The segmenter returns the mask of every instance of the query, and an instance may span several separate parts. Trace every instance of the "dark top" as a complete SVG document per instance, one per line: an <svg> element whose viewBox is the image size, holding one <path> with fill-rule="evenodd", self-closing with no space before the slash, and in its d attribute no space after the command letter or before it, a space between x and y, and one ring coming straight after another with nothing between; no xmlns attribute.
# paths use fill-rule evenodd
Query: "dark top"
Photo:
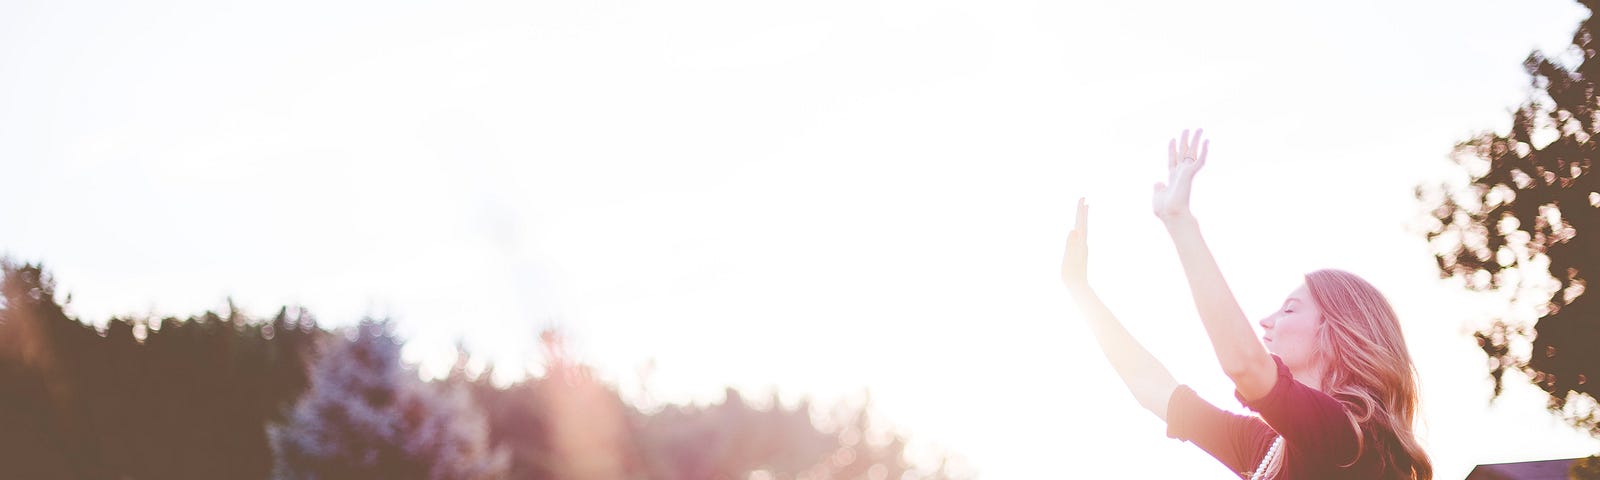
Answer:
<svg viewBox="0 0 1600 480"><path fill-rule="evenodd" d="M1402 468L1384 468L1374 450L1382 447L1373 441L1373 432L1366 432L1367 440L1362 447L1367 452L1351 466L1343 467L1356 457L1358 445L1355 430L1343 404L1329 395L1296 381L1280 358L1272 355L1277 367L1277 378L1270 392L1259 400L1247 401L1236 390L1235 395L1246 408L1259 413L1259 417L1234 414L1220 409L1202 399L1189 387L1180 385L1169 398L1167 420L1169 437L1192 442L1245 479L1255 471L1275 438L1281 434L1284 438L1284 462L1281 474L1274 480L1316 480L1409 478L1409 464ZM1402 454L1396 460L1405 461Z"/></svg>

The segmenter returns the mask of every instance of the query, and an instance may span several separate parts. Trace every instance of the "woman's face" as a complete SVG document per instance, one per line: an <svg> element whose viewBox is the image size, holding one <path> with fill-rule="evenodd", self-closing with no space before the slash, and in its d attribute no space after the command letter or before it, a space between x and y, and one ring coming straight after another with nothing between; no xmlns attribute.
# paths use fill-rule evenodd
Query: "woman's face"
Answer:
<svg viewBox="0 0 1600 480"><path fill-rule="evenodd" d="M1299 378L1306 378L1305 373L1313 372L1316 330L1321 320L1321 313L1312 299L1306 286L1302 285L1289 295L1279 309L1259 322L1264 330L1262 339L1266 347L1270 352L1279 356L1294 375Z"/></svg>

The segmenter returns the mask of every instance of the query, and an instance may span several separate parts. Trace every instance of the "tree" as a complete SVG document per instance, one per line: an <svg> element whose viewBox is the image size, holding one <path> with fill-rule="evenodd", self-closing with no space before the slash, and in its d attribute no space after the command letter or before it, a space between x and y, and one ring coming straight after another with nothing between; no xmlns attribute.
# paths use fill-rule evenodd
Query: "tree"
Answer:
<svg viewBox="0 0 1600 480"><path fill-rule="evenodd" d="M354 338L329 337L332 344L311 370L311 388L292 411L286 425L271 430L277 453L276 476L289 479L493 479L506 477L505 456L489 449L485 419L463 390L426 384L400 361L401 342L394 337L387 322L364 321L352 333Z"/></svg>
<svg viewBox="0 0 1600 480"><path fill-rule="evenodd" d="M16 265L0 260L0 349L0 463L6 466L4 473L22 478L61 479L82 477L95 474L100 464L79 441L86 436L81 425L74 418L72 383L62 380L62 367L55 352L58 348L56 337L69 335L71 326L52 321L61 308L54 301L54 282L36 266Z"/></svg>
<svg viewBox="0 0 1600 480"><path fill-rule="evenodd" d="M1497 399L1507 371L1521 371L1549 395L1549 408L1575 425L1600 437L1600 422L1593 407L1600 371L1600 306L1591 295L1584 295L1587 280L1600 278L1600 180L1592 167L1600 152L1596 122L1600 114L1595 91L1600 69L1594 32L1600 32L1600 22L1593 15L1581 22L1568 52L1552 57L1534 51L1523 63L1531 78L1532 94L1514 113L1509 134L1483 133L1457 144L1453 157L1467 178L1466 182L1419 186L1416 197L1431 209L1427 237L1434 248L1441 278L1461 280L1470 291L1502 293L1512 306L1531 310L1538 319L1531 330L1525 327L1527 317L1510 310L1474 335L1487 357ZM1582 0L1593 12L1600 1ZM1588 396L1585 408L1572 401Z"/></svg>
<svg viewBox="0 0 1600 480"><path fill-rule="evenodd" d="M232 307L226 314L208 313L186 319L110 319L101 329L68 316L57 298L53 281L41 266L12 264L0 258L0 478L265 478L273 464L264 425L304 390L304 357L314 339L322 334L308 315L290 316L285 308L270 322L250 321Z"/></svg>

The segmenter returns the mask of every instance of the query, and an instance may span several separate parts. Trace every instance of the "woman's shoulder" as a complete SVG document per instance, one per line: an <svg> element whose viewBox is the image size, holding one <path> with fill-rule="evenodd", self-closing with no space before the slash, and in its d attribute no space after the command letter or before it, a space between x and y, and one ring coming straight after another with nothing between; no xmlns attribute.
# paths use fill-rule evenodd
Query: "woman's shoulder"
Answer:
<svg viewBox="0 0 1600 480"><path fill-rule="evenodd" d="M1279 372L1276 382L1268 394L1260 398L1249 400L1236 393L1236 397L1249 409L1258 413L1265 423L1285 438L1286 447L1303 461L1313 457L1316 464L1348 464L1365 444L1359 436L1357 425L1346 402L1303 383L1294 378L1279 358L1274 356Z"/></svg>

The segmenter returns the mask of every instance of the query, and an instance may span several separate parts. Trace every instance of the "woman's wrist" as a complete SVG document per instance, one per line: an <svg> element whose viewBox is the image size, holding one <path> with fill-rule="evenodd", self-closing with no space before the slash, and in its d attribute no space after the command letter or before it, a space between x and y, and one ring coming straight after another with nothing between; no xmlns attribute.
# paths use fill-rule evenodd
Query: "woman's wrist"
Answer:
<svg viewBox="0 0 1600 480"><path fill-rule="evenodd" d="M1075 300L1087 297L1094 297L1095 293L1088 283L1086 279L1082 281L1068 281L1066 284L1068 291Z"/></svg>
<svg viewBox="0 0 1600 480"><path fill-rule="evenodd" d="M1186 209L1184 211L1158 216L1169 231L1175 228L1182 228L1191 227L1197 225L1197 221L1191 212Z"/></svg>

